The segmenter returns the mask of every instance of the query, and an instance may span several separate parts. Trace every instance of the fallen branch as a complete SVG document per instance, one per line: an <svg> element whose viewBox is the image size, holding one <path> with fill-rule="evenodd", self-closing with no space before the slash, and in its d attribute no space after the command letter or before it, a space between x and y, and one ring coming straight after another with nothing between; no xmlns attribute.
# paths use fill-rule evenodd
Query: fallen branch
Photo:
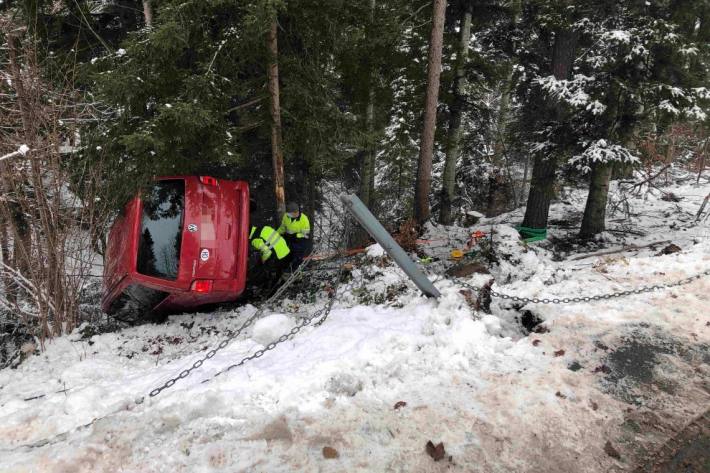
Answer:
<svg viewBox="0 0 710 473"><path fill-rule="evenodd" d="M602 256L619 253L627 251L636 250L667 243L672 242L669 240L664 240L651 243L644 245L631 245L621 248L621 249L605 251L591 254L578 256L570 259L572 261L580 260L593 257Z"/></svg>
<svg viewBox="0 0 710 473"><path fill-rule="evenodd" d="M633 189L639 188L644 185L644 184L649 183L659 176L662 173L671 166L671 164L667 164L664 166L655 174L638 183L634 183L632 186Z"/></svg>

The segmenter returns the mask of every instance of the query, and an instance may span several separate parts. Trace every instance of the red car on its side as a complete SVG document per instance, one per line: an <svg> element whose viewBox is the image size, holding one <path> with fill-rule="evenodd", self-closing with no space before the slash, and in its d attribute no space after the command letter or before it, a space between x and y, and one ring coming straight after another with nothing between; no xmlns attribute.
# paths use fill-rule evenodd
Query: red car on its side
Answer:
<svg viewBox="0 0 710 473"><path fill-rule="evenodd" d="M248 255L249 217L249 190L247 182L226 180L203 176L171 176L158 178L152 188L129 202L115 221L109 233L103 278L104 288L102 303L103 310L119 319L134 320L146 314L162 314L193 309L202 305L237 300L245 290Z"/></svg>

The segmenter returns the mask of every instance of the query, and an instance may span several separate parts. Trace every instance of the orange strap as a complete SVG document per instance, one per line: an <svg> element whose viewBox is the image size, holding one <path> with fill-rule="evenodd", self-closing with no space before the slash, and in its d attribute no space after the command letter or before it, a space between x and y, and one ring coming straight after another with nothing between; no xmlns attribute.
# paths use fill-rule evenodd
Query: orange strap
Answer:
<svg viewBox="0 0 710 473"><path fill-rule="evenodd" d="M361 253L365 252L367 248L352 248L343 250L325 253L317 254L312 254L304 258L304 260L312 260L316 261L325 260L339 256L350 256Z"/></svg>

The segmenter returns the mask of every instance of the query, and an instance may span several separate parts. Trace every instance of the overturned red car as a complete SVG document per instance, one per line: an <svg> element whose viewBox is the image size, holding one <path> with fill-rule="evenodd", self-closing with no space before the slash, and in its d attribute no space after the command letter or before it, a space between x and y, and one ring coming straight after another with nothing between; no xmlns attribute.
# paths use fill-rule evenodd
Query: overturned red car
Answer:
<svg viewBox="0 0 710 473"><path fill-rule="evenodd" d="M238 299L245 290L248 255L249 213L249 189L246 181L233 181L204 176L170 176L157 179L152 188L130 201L118 216L109 233L103 277L104 289L102 304L103 310L119 319L137 319L147 314L156 315L189 310L207 304L226 302Z"/></svg>

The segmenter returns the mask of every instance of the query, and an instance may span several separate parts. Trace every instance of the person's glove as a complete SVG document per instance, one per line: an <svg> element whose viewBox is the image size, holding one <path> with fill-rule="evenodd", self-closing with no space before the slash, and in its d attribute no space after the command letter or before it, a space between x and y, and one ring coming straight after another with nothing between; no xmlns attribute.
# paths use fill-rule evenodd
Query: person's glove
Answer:
<svg viewBox="0 0 710 473"><path fill-rule="evenodd" d="M257 266L262 263L261 262L261 257L259 253L254 251L250 251L248 261L248 267L252 268Z"/></svg>

